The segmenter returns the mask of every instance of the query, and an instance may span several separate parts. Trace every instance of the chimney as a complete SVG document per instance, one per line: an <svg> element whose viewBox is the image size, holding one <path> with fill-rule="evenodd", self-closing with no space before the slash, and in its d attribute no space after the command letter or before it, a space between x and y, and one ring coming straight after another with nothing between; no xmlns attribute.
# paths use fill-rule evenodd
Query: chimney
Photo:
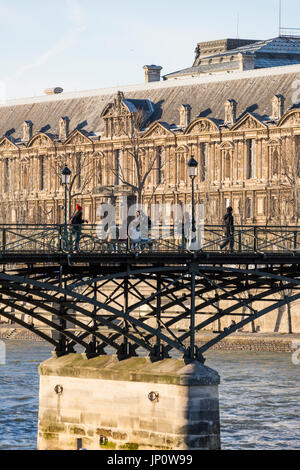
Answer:
<svg viewBox="0 0 300 470"><path fill-rule="evenodd" d="M188 104L183 104L179 107L180 121L180 127L185 128L187 128L190 123L191 119L191 106Z"/></svg>
<svg viewBox="0 0 300 470"><path fill-rule="evenodd" d="M281 95L274 95L271 101L272 105L272 112L271 119L274 120L280 120L282 117L284 113L284 104L285 98Z"/></svg>
<svg viewBox="0 0 300 470"><path fill-rule="evenodd" d="M232 126L236 121L237 103L235 100L231 99L226 101L224 106L225 110L224 123L225 125Z"/></svg>
<svg viewBox="0 0 300 470"><path fill-rule="evenodd" d="M25 121L23 124L23 141L25 141L27 142L32 138L33 134L33 123L30 121Z"/></svg>
<svg viewBox="0 0 300 470"><path fill-rule="evenodd" d="M59 94L63 92L63 89L59 87L55 87L53 88L49 88L43 91L47 95L52 95Z"/></svg>
<svg viewBox="0 0 300 470"><path fill-rule="evenodd" d="M69 134L69 126L70 120L66 115L65 117L61 117L59 121L59 140L62 141L66 140L68 138Z"/></svg>
<svg viewBox="0 0 300 470"><path fill-rule="evenodd" d="M253 54L240 53L237 55L239 62L239 70L241 71L250 70L254 69L254 65L255 55Z"/></svg>
<svg viewBox="0 0 300 470"><path fill-rule="evenodd" d="M162 68L161 66L151 65L146 65L142 68L145 70L145 83L155 82L160 81L160 75Z"/></svg>

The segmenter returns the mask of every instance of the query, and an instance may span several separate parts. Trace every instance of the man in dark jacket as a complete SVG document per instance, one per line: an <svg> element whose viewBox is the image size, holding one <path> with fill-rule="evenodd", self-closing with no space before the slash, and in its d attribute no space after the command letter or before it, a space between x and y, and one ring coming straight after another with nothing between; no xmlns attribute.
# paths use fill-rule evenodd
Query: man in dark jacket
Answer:
<svg viewBox="0 0 300 470"><path fill-rule="evenodd" d="M82 219L82 207L78 204L76 204L76 211L72 217L71 219L72 231L74 233L75 237L75 251L79 252L79 244L81 233L81 225L84 223L88 223L88 221Z"/></svg>
<svg viewBox="0 0 300 470"><path fill-rule="evenodd" d="M232 213L233 210L232 207L228 207L226 213L223 218L223 241L220 246L221 251L224 247L225 247L229 245L230 247L230 252L233 252L234 242L234 219Z"/></svg>

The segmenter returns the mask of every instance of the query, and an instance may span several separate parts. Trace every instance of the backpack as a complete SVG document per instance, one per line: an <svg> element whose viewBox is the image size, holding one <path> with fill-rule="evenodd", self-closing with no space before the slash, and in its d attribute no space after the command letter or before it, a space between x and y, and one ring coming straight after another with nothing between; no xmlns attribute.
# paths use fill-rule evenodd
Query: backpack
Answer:
<svg viewBox="0 0 300 470"><path fill-rule="evenodd" d="M224 218L224 224L227 226L231 225L230 224L230 216L229 214L225 214L223 220Z"/></svg>

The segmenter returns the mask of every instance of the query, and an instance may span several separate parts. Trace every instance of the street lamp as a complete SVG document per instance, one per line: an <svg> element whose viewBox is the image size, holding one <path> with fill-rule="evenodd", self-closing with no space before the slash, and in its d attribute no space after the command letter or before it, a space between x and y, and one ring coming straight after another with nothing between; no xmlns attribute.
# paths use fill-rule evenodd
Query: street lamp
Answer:
<svg viewBox="0 0 300 470"><path fill-rule="evenodd" d="M188 175L191 179L192 183L192 231L191 244L195 243L196 239L196 235L195 234L196 230L195 223L195 212L194 205L195 207L194 200L194 182L195 178L197 175L197 171L198 163L192 155L190 159L188 162Z"/></svg>
<svg viewBox="0 0 300 470"><path fill-rule="evenodd" d="M64 221L65 227L67 224L67 185L70 183L71 173L70 169L66 166L65 166L62 171L61 174L61 179L62 183L65 187L65 204L64 217Z"/></svg>

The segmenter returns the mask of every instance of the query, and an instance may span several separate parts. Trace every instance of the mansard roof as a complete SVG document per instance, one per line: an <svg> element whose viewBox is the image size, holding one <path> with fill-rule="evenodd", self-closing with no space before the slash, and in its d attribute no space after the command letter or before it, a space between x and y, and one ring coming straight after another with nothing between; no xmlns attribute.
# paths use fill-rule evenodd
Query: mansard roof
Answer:
<svg viewBox="0 0 300 470"><path fill-rule="evenodd" d="M253 56L253 69L286 66L296 64L300 64L300 38L286 37L278 37L267 40L257 41L249 41L248 43L236 48L231 48L215 54L207 55L197 55L195 60L192 66L187 68L164 75L164 79L172 79L187 76L194 76L203 73L212 73L226 71L231 72L239 69L239 58L241 54L244 56Z"/></svg>
<svg viewBox="0 0 300 470"><path fill-rule="evenodd" d="M189 104L191 108L191 120L201 117L209 118L222 125L224 117L224 104L227 99L234 99L237 103L237 119L249 112L260 117L262 121L269 121L272 114L272 96L280 94L285 97L284 113L295 105L295 100L300 99L300 79L300 64L287 67L283 67L237 72L231 74L205 75L191 79L172 80L132 86L128 86L79 92L9 101L0 105L0 136L5 135L8 129L16 130L9 137L16 143L21 142L22 136L22 126L25 120L32 120L34 136L40 129L46 129L54 136L59 133L59 121L62 116L68 116L70 120L70 132L78 128L91 138L99 135L103 132L104 122L100 116L106 106L114 101L118 89L123 91L126 100L136 106L136 100L145 104L151 102L154 110L148 121L147 128L156 120L168 123L173 132L179 124L179 109L182 104Z"/></svg>

